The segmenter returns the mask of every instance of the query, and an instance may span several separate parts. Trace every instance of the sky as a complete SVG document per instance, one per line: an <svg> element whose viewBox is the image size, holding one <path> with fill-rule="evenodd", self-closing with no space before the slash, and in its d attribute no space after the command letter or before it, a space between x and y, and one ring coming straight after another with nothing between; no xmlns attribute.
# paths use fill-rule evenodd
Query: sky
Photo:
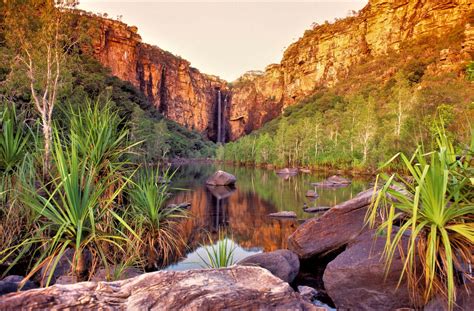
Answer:
<svg viewBox="0 0 474 311"><path fill-rule="evenodd" d="M233 81L248 70L263 70L267 65L280 62L286 47L303 35L304 31L310 28L313 22L321 23L347 16L349 11L362 9L368 0L313 0L286 2L280 0L252 2L248 0L234 1L229 0L213 1L200 1L196 0L180 1L144 0L140 1L108 0L81 0L78 8L95 13L107 13L110 18L121 16L121 20L127 24L137 26L143 41L178 55L191 62L192 66L205 73L217 75L228 81Z"/></svg>

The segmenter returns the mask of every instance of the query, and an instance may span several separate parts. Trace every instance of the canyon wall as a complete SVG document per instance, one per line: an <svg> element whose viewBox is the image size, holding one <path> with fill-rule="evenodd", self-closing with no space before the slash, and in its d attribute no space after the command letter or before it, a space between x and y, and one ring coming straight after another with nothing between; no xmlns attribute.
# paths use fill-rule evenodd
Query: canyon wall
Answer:
<svg viewBox="0 0 474 311"><path fill-rule="evenodd" d="M93 49L92 53L102 64L110 69L112 74L122 79L130 82L144 93L157 110L170 119L190 129L195 130L210 138L215 140L217 136L217 95L221 95L223 105L227 104L229 96L229 90L226 82L215 76L203 74L191 66L189 62L157 47L142 42L141 38L137 33L137 27L129 26L121 22L95 16L97 23L94 27L98 29L93 34L92 45Z"/></svg>
<svg viewBox="0 0 474 311"><path fill-rule="evenodd" d="M154 106L167 117L214 140L217 138L217 93L221 94L224 138L233 140L251 132L282 113L283 109L304 99L319 89L333 86L351 75L351 68L371 60L400 52L404 44L425 37L430 37L439 43L460 29L464 40L453 49L436 51L439 62L430 71L443 70L448 71L472 58L474 53L473 8L472 0L371 0L357 15L331 23L327 23L306 31L302 37L287 48L280 63L267 66L264 72L249 72L231 84L214 76L203 74L191 67L189 62L157 47L142 43L136 28L117 21L99 18L100 26L93 43L95 57L103 64L111 69L112 73L122 79L129 81L143 92ZM392 75L398 69L389 67L383 77ZM415 58L421 55L409 55Z"/></svg>
<svg viewBox="0 0 474 311"><path fill-rule="evenodd" d="M457 50L439 51L440 66L447 70L453 69L448 64L453 63L458 64L471 58L474 51L472 24L474 6L471 0L370 0L368 4L355 16L345 18L334 23L321 25L305 32L304 36L288 47L284 53L281 63L268 66L264 73L252 73L245 75L234 83L231 107L231 139L235 139L250 132L281 113L284 108L301 100L315 92L318 88L331 87L349 75L351 67L377 57L382 57L389 53L397 53L405 42L426 36L439 37L435 40L444 40L457 27L464 28L464 43L459 45Z"/></svg>

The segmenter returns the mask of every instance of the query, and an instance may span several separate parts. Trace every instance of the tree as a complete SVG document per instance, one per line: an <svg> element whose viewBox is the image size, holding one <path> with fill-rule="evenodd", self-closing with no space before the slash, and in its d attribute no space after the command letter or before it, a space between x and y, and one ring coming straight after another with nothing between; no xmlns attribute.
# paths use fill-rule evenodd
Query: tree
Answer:
<svg viewBox="0 0 474 311"><path fill-rule="evenodd" d="M56 103L61 82L63 65L66 61L72 49L78 42L72 38L67 18L72 14L68 14L63 10L76 5L75 1L55 2L51 0L32 0L26 1L14 0L5 2L4 24L6 44L14 51L14 58L12 74L25 75L28 81L28 86L31 96L31 100L40 118L44 142L44 153L43 176L46 177L50 169L52 137L52 120L53 110Z"/></svg>
<svg viewBox="0 0 474 311"><path fill-rule="evenodd" d="M369 147L375 134L376 130L376 126L377 118L376 120L375 102L373 98L369 97L364 105L360 107L360 112L358 126L359 139L363 149L363 163L367 163L368 153Z"/></svg>
<svg viewBox="0 0 474 311"><path fill-rule="evenodd" d="M402 127L406 118L407 111L410 107L413 98L411 90L408 81L405 77L402 72L398 72L395 77L396 83L392 90L392 95L393 101L391 106L393 107L396 115L395 129L394 133L398 140L400 139Z"/></svg>

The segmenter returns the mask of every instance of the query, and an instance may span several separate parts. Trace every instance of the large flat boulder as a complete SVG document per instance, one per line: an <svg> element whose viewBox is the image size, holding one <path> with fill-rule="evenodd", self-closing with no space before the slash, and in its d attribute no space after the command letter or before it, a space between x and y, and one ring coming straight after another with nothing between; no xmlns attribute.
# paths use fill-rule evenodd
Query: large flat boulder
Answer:
<svg viewBox="0 0 474 311"><path fill-rule="evenodd" d="M398 288L397 286L404 265L399 252L396 253L389 271L385 279L385 261L382 257L386 237L376 237L374 230L369 230L357 237L346 249L327 265L323 275L324 287L338 309L347 310L394 310L400 308L413 308L414 305L410 298L410 292L404 279ZM405 247L409 237L405 236L401 239Z"/></svg>
<svg viewBox="0 0 474 311"><path fill-rule="evenodd" d="M290 283L294 280L298 273L300 265L298 256L294 253L288 250L275 250L277 251L261 253L249 256L238 262L238 265L249 266L258 266L264 268L268 270L274 275L278 277L284 281Z"/></svg>
<svg viewBox="0 0 474 311"><path fill-rule="evenodd" d="M99 309L108 310L255 310L318 310L320 309L304 300L285 282L271 274L268 270L257 267L235 266L230 268L180 271L164 271L149 273L127 280L112 282L85 282L69 285L55 285L50 287L9 294L0 298L0 310L13 310L26 309L45 310L56 309L81 310L88 309L95 310Z"/></svg>
<svg viewBox="0 0 474 311"><path fill-rule="evenodd" d="M364 220L367 209L371 202L373 193L373 188L372 189L362 192L352 199L331 208L319 218L313 218L308 220L297 228L297 230L289 237L288 248L297 254L300 258L304 259L319 255L324 255L338 249L347 244L361 233L364 228Z"/></svg>
<svg viewBox="0 0 474 311"><path fill-rule="evenodd" d="M224 171L220 170L216 172L207 179L206 183L207 185L216 186L229 186L234 185L236 181L236 177L233 175Z"/></svg>

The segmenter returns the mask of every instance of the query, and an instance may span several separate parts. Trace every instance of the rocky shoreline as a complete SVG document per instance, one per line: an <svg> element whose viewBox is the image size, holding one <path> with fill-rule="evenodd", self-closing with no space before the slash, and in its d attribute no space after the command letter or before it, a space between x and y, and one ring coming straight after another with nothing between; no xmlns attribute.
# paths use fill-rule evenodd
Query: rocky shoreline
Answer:
<svg viewBox="0 0 474 311"><path fill-rule="evenodd" d="M319 217L310 218L301 224L288 239L288 249L256 254L245 258L230 268L177 271L162 271L143 274L129 272L128 279L112 282L102 282L103 278L94 278L92 282L86 282L64 285L58 281L51 287L34 289L34 284L28 280L22 292L15 292L0 297L0 310L25 309L113 309L124 310L147 309L173 309L209 310L232 309L271 310L275 309L296 310L328 310L323 306L317 306L315 301L327 301L329 305L341 310L390 310L409 309L444 310L442 303L435 303L442 298L436 297L428 306L423 306L422 299L410 291L406 279L399 280L403 266L403 256L409 236L403 237L401 247L394 257L390 269L386 270L383 254L386 238L367 226L365 219L369 207L377 192L370 188L349 200L330 208ZM223 171L218 171L205 182L217 189L233 185L236 181L235 176ZM467 292L474 287L469 283L466 288L459 290L456 310L468 310L474 303L474 298ZM9 276L0 282L0 295L17 290L22 281L22 277ZM326 188L328 184L347 185L352 181L333 175L323 182ZM284 211L270 216L277 217L289 217Z"/></svg>

